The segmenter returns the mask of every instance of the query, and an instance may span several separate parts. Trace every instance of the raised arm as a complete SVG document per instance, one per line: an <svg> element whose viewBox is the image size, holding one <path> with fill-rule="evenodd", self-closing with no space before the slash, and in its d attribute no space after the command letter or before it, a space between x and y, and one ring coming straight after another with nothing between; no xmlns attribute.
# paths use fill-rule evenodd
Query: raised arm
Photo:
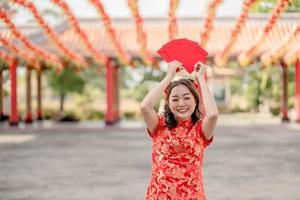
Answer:
<svg viewBox="0 0 300 200"><path fill-rule="evenodd" d="M219 114L217 106L213 96L210 91L208 87L207 83L204 77L205 71L206 73L207 66L200 62L196 65L195 69L198 70L197 77L200 87L200 91L202 98L202 102L204 109L205 113L202 124L202 130L206 139L211 139L212 135L213 137L213 132L216 125L218 116ZM199 68L200 67L199 71L197 68ZM201 111L200 107L199 108Z"/></svg>
<svg viewBox="0 0 300 200"><path fill-rule="evenodd" d="M183 68L180 62L179 62L175 60L169 63L168 64L168 68L167 73L163 80L146 95L141 104L141 112L144 120L150 132L154 131L158 123L158 119L157 114L154 108L157 102L159 101L164 90L172 80L175 76L177 68L181 69Z"/></svg>

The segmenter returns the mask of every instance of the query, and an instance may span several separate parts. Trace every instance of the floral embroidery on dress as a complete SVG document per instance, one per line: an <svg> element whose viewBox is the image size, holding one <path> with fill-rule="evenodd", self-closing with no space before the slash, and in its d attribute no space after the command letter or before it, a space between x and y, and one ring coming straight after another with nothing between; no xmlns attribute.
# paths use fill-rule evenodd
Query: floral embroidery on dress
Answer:
<svg viewBox="0 0 300 200"><path fill-rule="evenodd" d="M159 121L156 128L153 132L147 131L152 138L153 145L152 146L152 175L146 196L146 200L205 200L205 196L202 181L202 166L204 148L212 142L213 138L209 140L205 139L201 128L202 124L201 120L193 124L191 119L184 121L179 121L178 125L171 130L165 126L164 116L159 115Z"/></svg>

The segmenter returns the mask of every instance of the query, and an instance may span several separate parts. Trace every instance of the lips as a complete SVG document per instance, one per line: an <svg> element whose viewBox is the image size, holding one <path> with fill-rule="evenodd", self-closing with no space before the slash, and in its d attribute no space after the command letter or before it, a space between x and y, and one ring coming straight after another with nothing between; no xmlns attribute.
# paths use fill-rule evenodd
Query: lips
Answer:
<svg viewBox="0 0 300 200"><path fill-rule="evenodd" d="M180 113L184 113L188 111L188 108L181 108L176 110Z"/></svg>

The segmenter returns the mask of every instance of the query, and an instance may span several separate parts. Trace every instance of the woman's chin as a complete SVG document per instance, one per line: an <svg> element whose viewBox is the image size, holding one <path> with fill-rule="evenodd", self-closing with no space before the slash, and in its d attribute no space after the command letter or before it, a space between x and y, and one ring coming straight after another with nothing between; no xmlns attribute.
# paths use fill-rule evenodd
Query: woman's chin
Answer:
<svg viewBox="0 0 300 200"><path fill-rule="evenodd" d="M187 120L191 118L191 115L187 113L188 114L177 114L176 117L178 120Z"/></svg>

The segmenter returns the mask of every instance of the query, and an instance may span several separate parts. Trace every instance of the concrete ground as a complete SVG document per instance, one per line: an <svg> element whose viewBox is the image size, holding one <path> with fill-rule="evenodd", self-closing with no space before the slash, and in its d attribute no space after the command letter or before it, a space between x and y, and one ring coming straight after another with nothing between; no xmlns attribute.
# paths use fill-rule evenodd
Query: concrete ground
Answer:
<svg viewBox="0 0 300 200"><path fill-rule="evenodd" d="M105 127L103 123L56 124L49 122L27 126L22 125L18 128L10 128L4 124L0 124L0 200L140 200L144 199L151 172L151 141L146 132L142 122L123 122L114 127ZM207 200L300 200L300 125L295 123L283 124L277 122L243 123L226 123L221 121L216 131L213 144L206 150L203 169L204 183Z"/></svg>

